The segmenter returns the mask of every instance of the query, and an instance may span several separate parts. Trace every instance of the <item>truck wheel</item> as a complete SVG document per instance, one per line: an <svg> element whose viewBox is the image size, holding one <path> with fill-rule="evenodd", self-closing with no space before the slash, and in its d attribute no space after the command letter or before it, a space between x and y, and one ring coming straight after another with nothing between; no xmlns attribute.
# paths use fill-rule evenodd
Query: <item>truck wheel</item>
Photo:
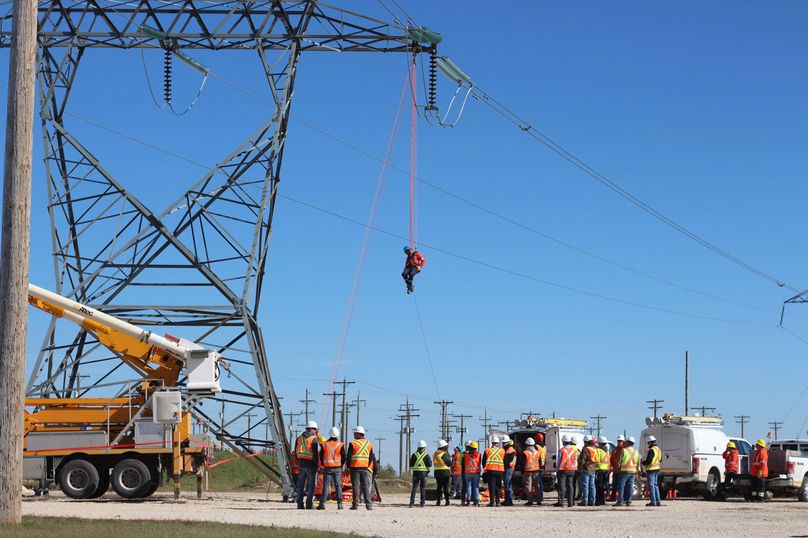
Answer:
<svg viewBox="0 0 808 538"><path fill-rule="evenodd" d="M799 489L797 497L800 502L808 502L808 474L803 479L803 480Z"/></svg>
<svg viewBox="0 0 808 538"><path fill-rule="evenodd" d="M109 469L105 466L100 466L102 467L97 469L99 474L99 480L98 485L95 490L89 498L92 499L96 499L101 497L108 491L110 483L110 473Z"/></svg>
<svg viewBox="0 0 808 538"><path fill-rule="evenodd" d="M69 497L75 499L88 499L94 494L98 487L100 480L98 469L88 461L80 458L71 460L64 464L59 472L58 483L61 490Z"/></svg>
<svg viewBox="0 0 808 538"><path fill-rule="evenodd" d="M704 495L705 500L712 501L716 501L720 499L720 486L721 482L720 475L716 469L712 469L708 475L706 483L706 487Z"/></svg>
<svg viewBox="0 0 808 538"><path fill-rule="evenodd" d="M151 473L146 465L142 461L135 459L125 459L114 466L112 474L112 488L118 495L124 498L131 499L143 497L145 493L151 485L152 481Z"/></svg>

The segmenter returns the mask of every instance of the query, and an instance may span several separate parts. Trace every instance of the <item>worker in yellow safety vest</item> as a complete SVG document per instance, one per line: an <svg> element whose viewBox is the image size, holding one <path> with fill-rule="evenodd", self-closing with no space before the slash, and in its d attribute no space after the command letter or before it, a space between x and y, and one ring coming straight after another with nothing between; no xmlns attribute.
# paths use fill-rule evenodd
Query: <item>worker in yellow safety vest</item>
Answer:
<svg viewBox="0 0 808 538"><path fill-rule="evenodd" d="M375 463L375 458L372 445L369 440L365 439L365 429L361 426L357 426L354 430L354 439L349 444L346 456L351 477L352 499L351 510L357 510L360 499L364 499L367 510L372 510L372 470Z"/></svg>
<svg viewBox="0 0 808 538"><path fill-rule="evenodd" d="M648 450L645 458L642 463L646 475L650 498L650 502L646 506L661 506L661 500L658 480L661 466L662 456L662 452L657 443L656 437L652 435L647 438Z"/></svg>
<svg viewBox="0 0 808 538"><path fill-rule="evenodd" d="M426 451L427 445L425 440L419 441L417 450L411 455L410 462L410 467L412 478L412 487L409 507L412 508L414 506L416 490L420 490L420 506L423 507L425 505L426 481L431 465L431 461L428 452Z"/></svg>
<svg viewBox="0 0 808 538"><path fill-rule="evenodd" d="M639 454L634 447L635 441L634 437L628 437L625 441L624 445L621 451L619 462L619 485L620 497L614 506L630 506L632 501L635 477L639 469Z"/></svg>
<svg viewBox="0 0 808 538"><path fill-rule="evenodd" d="M448 443L441 439L438 443L438 448L433 456L433 463L434 475L437 483L436 490L436 505L440 507L442 495L445 498L445 504L447 507L450 503L450 497L449 484L451 476L451 458L448 453Z"/></svg>
<svg viewBox="0 0 808 538"><path fill-rule="evenodd" d="M605 505L605 500L609 490L610 456L608 440L605 436L598 437L598 462L596 476L597 489L596 500L596 505Z"/></svg>
<svg viewBox="0 0 808 538"><path fill-rule="evenodd" d="M486 449L483 455L482 463L484 472L488 482L489 500L488 506L500 506L500 495L502 484L502 478L505 470L504 461L505 450L499 446L500 441L499 437L493 436L491 443L492 446Z"/></svg>

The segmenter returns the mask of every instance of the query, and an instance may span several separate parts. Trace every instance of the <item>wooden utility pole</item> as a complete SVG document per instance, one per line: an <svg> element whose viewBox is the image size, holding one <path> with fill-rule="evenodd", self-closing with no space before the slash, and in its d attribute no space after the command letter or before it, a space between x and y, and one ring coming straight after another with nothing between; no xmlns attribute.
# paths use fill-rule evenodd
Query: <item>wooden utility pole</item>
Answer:
<svg viewBox="0 0 808 538"><path fill-rule="evenodd" d="M305 400L299 400L299 402L304 404L305 408L305 421L308 422L309 420L309 403L316 403L316 400L309 398L309 392L307 387L305 390Z"/></svg>
<svg viewBox="0 0 808 538"><path fill-rule="evenodd" d="M655 420L658 416L658 412L662 407L661 403L664 403L664 400L658 399L654 399L645 402L649 404L648 409L653 411L653 417Z"/></svg>
<svg viewBox="0 0 808 538"><path fill-rule="evenodd" d="M684 416L689 416L689 402L688 398L689 392L689 355L686 349L685 356L685 409Z"/></svg>
<svg viewBox="0 0 808 538"><path fill-rule="evenodd" d="M30 223L34 97L37 37L37 0L14 0L13 5L13 33L9 68L6 137L3 185L2 225L0 243L0 303L3 309L0 321L0 430L0 524L20 524L22 507L21 501L24 397L27 320L27 291L29 275Z"/></svg>
<svg viewBox="0 0 808 538"><path fill-rule="evenodd" d="M740 435L742 439L744 436L744 427L750 417L751 416L745 415L740 415L733 417L736 419L736 423L740 424Z"/></svg>

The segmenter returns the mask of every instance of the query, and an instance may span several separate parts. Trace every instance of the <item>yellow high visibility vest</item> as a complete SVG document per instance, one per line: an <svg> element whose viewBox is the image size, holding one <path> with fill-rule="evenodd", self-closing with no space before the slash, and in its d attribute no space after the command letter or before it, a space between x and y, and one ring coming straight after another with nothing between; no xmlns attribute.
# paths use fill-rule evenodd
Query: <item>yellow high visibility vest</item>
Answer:
<svg viewBox="0 0 808 538"><path fill-rule="evenodd" d="M602 448L598 447L597 452L598 450L598 462L597 471L608 471L610 462L610 456L608 451Z"/></svg>
<svg viewBox="0 0 808 538"><path fill-rule="evenodd" d="M426 463L426 460L429 456L426 451L421 452L417 450L414 454L415 458L415 463L411 467L411 471L429 472L429 469Z"/></svg>
<svg viewBox="0 0 808 538"><path fill-rule="evenodd" d="M639 454L633 446L631 447L623 447L621 453L620 468L620 472L636 474L638 470L639 464Z"/></svg>
<svg viewBox="0 0 808 538"><path fill-rule="evenodd" d="M651 462L646 468L647 471L656 471L660 469L662 456L661 450L658 446L654 446L649 449L653 453L653 458Z"/></svg>
<svg viewBox="0 0 808 538"><path fill-rule="evenodd" d="M446 470L450 470L450 467L446 465L442 458L443 454L446 454L446 450L438 449L433 456L433 469L436 471Z"/></svg>

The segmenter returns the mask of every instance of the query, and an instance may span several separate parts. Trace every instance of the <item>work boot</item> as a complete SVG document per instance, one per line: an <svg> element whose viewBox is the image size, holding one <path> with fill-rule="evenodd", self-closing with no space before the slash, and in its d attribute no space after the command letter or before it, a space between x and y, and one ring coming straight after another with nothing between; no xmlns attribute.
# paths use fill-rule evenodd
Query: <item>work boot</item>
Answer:
<svg viewBox="0 0 808 538"><path fill-rule="evenodd" d="M647 506L653 507L657 506L656 503L652 502L650 502L645 505Z"/></svg>
<svg viewBox="0 0 808 538"><path fill-rule="evenodd" d="M366 509L369 510L373 510L372 504L368 504L367 506L366 504Z"/></svg>
<svg viewBox="0 0 808 538"><path fill-rule="evenodd" d="M315 508L318 510L325 510L325 505L323 503L319 503L317 507Z"/></svg>
<svg viewBox="0 0 808 538"><path fill-rule="evenodd" d="M494 506L494 502L492 501L490 502L489 502L487 506L489 507L493 507Z"/></svg>
<svg viewBox="0 0 808 538"><path fill-rule="evenodd" d="M525 506L532 506L534 504L533 501L528 501Z"/></svg>
<svg viewBox="0 0 808 538"><path fill-rule="evenodd" d="M445 504L445 506L449 506L450 504L450 500L448 499L446 499Z"/></svg>
<svg viewBox="0 0 808 538"><path fill-rule="evenodd" d="M623 502L622 501L618 501L612 506L618 507L623 506Z"/></svg>
<svg viewBox="0 0 808 538"><path fill-rule="evenodd" d="M439 498L436 503L436 506L441 506L441 501Z"/></svg>
<svg viewBox="0 0 808 538"><path fill-rule="evenodd" d="M307 502L306 505L306 509L309 510L309 509L313 509L313 502Z"/></svg>
<svg viewBox="0 0 808 538"><path fill-rule="evenodd" d="M422 509L425 505L425 502L423 501L420 502L420 506Z"/></svg>
<svg viewBox="0 0 808 538"><path fill-rule="evenodd" d="M339 503L337 509L339 510L343 510L343 504Z"/></svg>
<svg viewBox="0 0 808 538"><path fill-rule="evenodd" d="M297 505L297 509L300 510L301 510L305 509L304 505Z"/></svg>
<svg viewBox="0 0 808 538"><path fill-rule="evenodd" d="M578 506L587 506L587 503L583 502L580 502L579 501Z"/></svg>
<svg viewBox="0 0 808 538"><path fill-rule="evenodd" d="M358 508L359 507L355 504L353 504L350 508L349 510L357 510Z"/></svg>
<svg viewBox="0 0 808 538"><path fill-rule="evenodd" d="M562 502L558 502L553 505L555 507L562 507L563 509L564 505Z"/></svg>

